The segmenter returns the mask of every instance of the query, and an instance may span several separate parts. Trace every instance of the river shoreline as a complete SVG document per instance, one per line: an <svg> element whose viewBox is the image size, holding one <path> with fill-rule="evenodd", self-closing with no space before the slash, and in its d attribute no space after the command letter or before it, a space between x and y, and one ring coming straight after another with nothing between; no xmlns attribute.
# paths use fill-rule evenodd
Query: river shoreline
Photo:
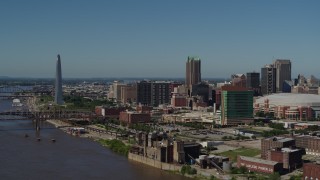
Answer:
<svg viewBox="0 0 320 180"><path fill-rule="evenodd" d="M153 159L148 158L138 155L129 152L129 154L125 157L129 159L128 160L141 164L147 165L160 170L161 171L165 171L174 172L174 173L187 178L197 178L206 179L210 178L210 173L201 170L201 169L197 168L199 174L195 175L184 175L180 173L182 165L177 165L165 163L157 162ZM99 142L100 139L109 140L117 139L116 136L111 136L113 135L103 133L99 133L95 131L87 131L86 133L78 135L78 137L84 138L88 138L99 143L101 145L110 149L109 147ZM68 134L71 134L68 132L68 128L75 127L77 127L70 124L60 120L45 120L49 123L53 125L57 128L63 131ZM94 126L94 128L103 130L103 128L101 128ZM128 144L122 140L119 141L121 141L126 144Z"/></svg>
<svg viewBox="0 0 320 180"><path fill-rule="evenodd" d="M102 133L100 133L96 131L86 131L86 133L77 135L78 136L84 138L89 138L94 140L95 141L96 141L100 139L106 139L110 140L112 139L116 139L116 137L108 134ZM57 128L63 131L68 134L71 134L68 131L69 128L76 127L69 123L63 122L65 121L57 120L47 120L45 121L53 125ZM96 127L95 128L95 129L99 129L103 130L102 128Z"/></svg>

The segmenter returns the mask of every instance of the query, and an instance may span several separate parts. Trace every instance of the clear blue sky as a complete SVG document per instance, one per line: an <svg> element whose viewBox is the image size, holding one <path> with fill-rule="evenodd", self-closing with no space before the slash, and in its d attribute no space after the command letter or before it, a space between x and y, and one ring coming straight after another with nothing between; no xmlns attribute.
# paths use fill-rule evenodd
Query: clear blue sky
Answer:
<svg viewBox="0 0 320 180"><path fill-rule="evenodd" d="M15 77L54 77L56 54L61 53L63 77L185 77L185 63L188 55L199 56L202 61L202 76L211 78L228 77L233 73L245 73L251 71L260 71L262 66L270 63L277 58L292 59L293 77L300 73L307 76L313 74L320 79L320 1L316 0L275 0L223 0L219 1L211 0L118 0L111 1L103 0L9 0L0 2L0 74Z"/></svg>

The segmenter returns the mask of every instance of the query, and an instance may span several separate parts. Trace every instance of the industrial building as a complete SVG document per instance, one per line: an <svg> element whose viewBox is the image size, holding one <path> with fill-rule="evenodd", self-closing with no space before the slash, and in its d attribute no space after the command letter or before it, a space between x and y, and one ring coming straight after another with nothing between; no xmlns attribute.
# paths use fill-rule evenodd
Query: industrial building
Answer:
<svg viewBox="0 0 320 180"><path fill-rule="evenodd" d="M159 162L172 163L177 163L181 164L190 163L192 158L193 159L199 158L201 145L197 143L192 143L181 141L174 141L168 137L165 132L157 132L155 131L148 134L142 133L136 133L136 140L140 147L134 147L131 151L135 153L135 154L139 154L150 159L155 160Z"/></svg>
<svg viewBox="0 0 320 180"><path fill-rule="evenodd" d="M277 137L269 137L271 138L262 139L261 142L261 158L264 159L268 159L268 151L275 148L281 148L295 146L295 140L293 138Z"/></svg>
<svg viewBox="0 0 320 180"><path fill-rule="evenodd" d="M237 162L237 166L238 168L242 166L246 167L249 170L254 172L258 172L270 174L277 172L282 172L282 164L278 162L274 161L266 160L257 158L242 156L238 156Z"/></svg>
<svg viewBox="0 0 320 180"><path fill-rule="evenodd" d="M268 151L268 156L267 160L275 161L280 163L283 164L283 169L287 170L287 171L291 172L291 171L301 167L302 165L302 155L306 154L304 153L306 152L302 149L292 148L276 148Z"/></svg>

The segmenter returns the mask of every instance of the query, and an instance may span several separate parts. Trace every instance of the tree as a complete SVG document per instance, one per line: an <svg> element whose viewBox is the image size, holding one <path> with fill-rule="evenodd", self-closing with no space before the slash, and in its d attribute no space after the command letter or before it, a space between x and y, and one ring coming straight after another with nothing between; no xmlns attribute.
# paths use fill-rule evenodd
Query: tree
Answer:
<svg viewBox="0 0 320 180"><path fill-rule="evenodd" d="M264 112L260 111L259 110L256 114L257 117L265 117L265 116Z"/></svg>
<svg viewBox="0 0 320 180"><path fill-rule="evenodd" d="M274 173L270 175L269 175L268 179L273 180L280 180L281 178L279 173L277 172L275 173Z"/></svg>
<svg viewBox="0 0 320 180"><path fill-rule="evenodd" d="M184 174L194 175L192 174L197 174L197 170L194 168L193 168L189 165L183 165L180 171L182 173L180 174L186 175Z"/></svg>
<svg viewBox="0 0 320 180"><path fill-rule="evenodd" d="M284 125L283 123L269 123L269 127L280 130L285 130Z"/></svg>
<svg viewBox="0 0 320 180"><path fill-rule="evenodd" d="M244 166L241 166L239 169L239 173L242 174L244 174L248 172L248 168Z"/></svg>
<svg viewBox="0 0 320 180"><path fill-rule="evenodd" d="M217 180L219 179L214 176L212 174L210 177L210 180Z"/></svg>
<svg viewBox="0 0 320 180"><path fill-rule="evenodd" d="M301 180L303 175L301 174L296 175L290 176L290 179L288 180Z"/></svg>
<svg viewBox="0 0 320 180"><path fill-rule="evenodd" d="M195 175L193 174L197 174L197 170L195 168L191 168L188 174Z"/></svg>
<svg viewBox="0 0 320 180"><path fill-rule="evenodd" d="M184 165L185 166L182 166L181 170L181 174L184 175L186 174L186 168L188 168Z"/></svg>
<svg viewBox="0 0 320 180"><path fill-rule="evenodd" d="M223 140L227 140L229 138L227 136L223 136L222 139Z"/></svg>

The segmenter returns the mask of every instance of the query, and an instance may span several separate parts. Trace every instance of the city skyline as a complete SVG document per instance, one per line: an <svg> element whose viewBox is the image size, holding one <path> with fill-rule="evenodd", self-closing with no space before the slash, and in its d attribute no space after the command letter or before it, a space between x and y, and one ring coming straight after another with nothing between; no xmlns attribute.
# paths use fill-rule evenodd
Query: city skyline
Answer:
<svg viewBox="0 0 320 180"><path fill-rule="evenodd" d="M64 56L64 77L68 78L119 77L146 77L183 78L185 74L184 62L187 56L199 56L202 61L202 78L229 78L231 74L237 73L258 72L266 64L272 63L276 59L290 59L292 63L292 78L300 74L307 76L314 75L320 78L320 73L317 69L319 53L317 48L320 44L320 24L316 21L320 14L318 9L320 2L316 1L269 1L265 2L247 1L203 1L199 2L187 1L165 1L157 2L139 1L135 2L125 1L110 2L98 1L91 2L85 1L60 1L44 2L32 0L27 2L21 1L0 2L0 17L2 24L0 31L2 42L0 46L2 51L0 55L1 64L0 69L0 76L48 78L54 77L54 55L58 53ZM25 66L17 66L23 62Z"/></svg>

